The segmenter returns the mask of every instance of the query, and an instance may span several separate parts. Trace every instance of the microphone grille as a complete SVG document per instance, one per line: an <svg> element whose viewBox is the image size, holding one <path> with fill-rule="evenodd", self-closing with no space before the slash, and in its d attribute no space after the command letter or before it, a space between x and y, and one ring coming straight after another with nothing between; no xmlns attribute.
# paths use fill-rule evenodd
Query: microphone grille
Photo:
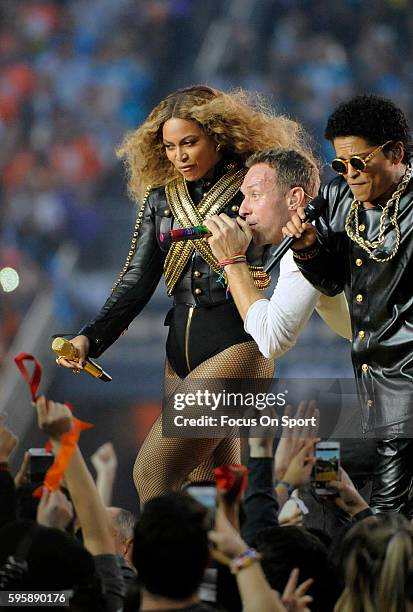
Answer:
<svg viewBox="0 0 413 612"><path fill-rule="evenodd" d="M70 341L64 338L58 337L53 340L51 349L60 356L66 358L71 359L76 357L76 353L75 348Z"/></svg>

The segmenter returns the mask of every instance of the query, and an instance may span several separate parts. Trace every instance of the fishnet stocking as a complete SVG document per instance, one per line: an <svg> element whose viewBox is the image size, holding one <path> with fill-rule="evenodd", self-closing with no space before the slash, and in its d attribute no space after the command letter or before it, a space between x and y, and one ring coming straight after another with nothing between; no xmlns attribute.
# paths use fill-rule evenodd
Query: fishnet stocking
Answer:
<svg viewBox="0 0 413 612"><path fill-rule="evenodd" d="M162 436L162 414L152 427L141 448L136 459L133 472L134 481L142 505L148 500L167 491L179 489L187 478L193 482L213 479L212 469L224 463L240 463L240 441L236 438L206 439L166 438ZM190 385L190 379L225 378L273 378L274 362L261 355L254 341L233 345L205 361L196 368L184 379L178 377L167 360L165 370L165 397L177 392L185 393L185 387Z"/></svg>

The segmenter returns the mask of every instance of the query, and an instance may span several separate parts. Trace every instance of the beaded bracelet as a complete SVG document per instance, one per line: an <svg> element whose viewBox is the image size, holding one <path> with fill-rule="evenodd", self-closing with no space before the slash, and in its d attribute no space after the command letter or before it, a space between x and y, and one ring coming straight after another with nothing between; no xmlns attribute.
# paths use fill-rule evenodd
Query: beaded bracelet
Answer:
<svg viewBox="0 0 413 612"><path fill-rule="evenodd" d="M248 567L254 563L262 558L262 555L253 548L248 548L248 549L230 562L229 567L231 574L236 575L239 571Z"/></svg>
<svg viewBox="0 0 413 612"><path fill-rule="evenodd" d="M290 482L283 480L281 480L276 483L276 486L280 485L284 486L287 490L287 493L289 497L290 497L295 488Z"/></svg>

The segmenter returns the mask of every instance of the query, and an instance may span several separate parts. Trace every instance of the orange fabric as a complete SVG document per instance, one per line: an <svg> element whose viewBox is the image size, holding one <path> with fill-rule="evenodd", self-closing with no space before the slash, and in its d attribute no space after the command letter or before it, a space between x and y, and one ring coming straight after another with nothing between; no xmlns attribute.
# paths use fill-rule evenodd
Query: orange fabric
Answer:
<svg viewBox="0 0 413 612"><path fill-rule="evenodd" d="M62 480L66 469L69 464L74 451L82 431L93 427L93 426L74 417L72 430L62 435L60 442L60 449L54 460L53 464L46 473L43 485L43 487L47 487L48 491L53 491L59 489ZM42 487L38 487L33 494L34 497L41 497L42 491Z"/></svg>

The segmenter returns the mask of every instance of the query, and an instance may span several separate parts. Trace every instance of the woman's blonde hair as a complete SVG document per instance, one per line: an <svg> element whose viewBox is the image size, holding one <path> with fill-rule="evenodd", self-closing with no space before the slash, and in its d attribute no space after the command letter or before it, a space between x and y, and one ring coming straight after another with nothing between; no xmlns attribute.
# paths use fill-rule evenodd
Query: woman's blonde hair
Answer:
<svg viewBox="0 0 413 612"><path fill-rule="evenodd" d="M407 612L412 610L413 590L413 527L402 514L387 514L378 518L372 517L364 520L353 528L349 533L345 547L349 552L346 556L345 571L345 588L335 607L334 612Z"/></svg>
<svg viewBox="0 0 413 612"><path fill-rule="evenodd" d="M136 130L127 133L117 152L118 157L124 159L127 170L129 192L133 199L139 200L147 185L157 186L164 185L176 177L178 173L167 157L163 146L162 131L163 124L172 117L188 120L195 120L223 151L238 155L244 162L253 152L276 147L295 149L304 154L317 165L310 148L308 136L300 124L284 116L276 116L259 96L242 90L225 93L207 86L194 86L179 90L169 95L154 108L144 123Z"/></svg>

